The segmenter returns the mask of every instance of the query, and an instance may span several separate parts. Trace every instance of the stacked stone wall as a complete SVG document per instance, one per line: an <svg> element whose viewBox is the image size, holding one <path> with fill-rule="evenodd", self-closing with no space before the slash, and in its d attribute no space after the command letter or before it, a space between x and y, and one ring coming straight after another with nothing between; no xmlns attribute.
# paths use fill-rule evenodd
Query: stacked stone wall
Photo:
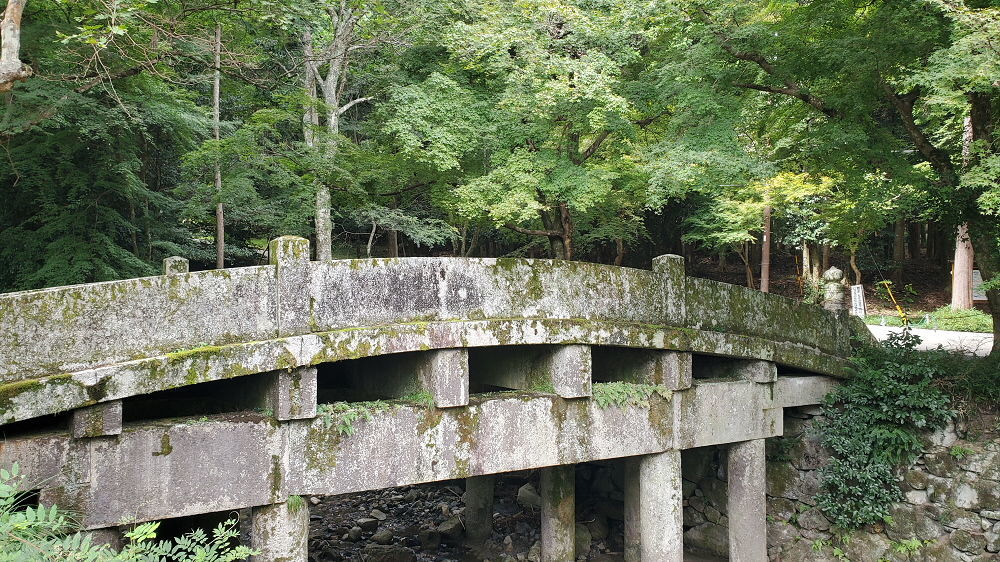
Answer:
<svg viewBox="0 0 1000 562"><path fill-rule="evenodd" d="M925 437L925 452L899 476L903 500L891 506L892 524L874 525L852 533L846 543L840 541L828 519L815 504L821 481L820 470L830 455L821 444L817 425L821 418L817 407L785 409L784 436L768 439L767 488L768 559L786 562L847 560L859 562L887 560L970 561L1000 561L1000 440L959 439L952 428ZM685 544L718 556L728 556L726 446L685 450L682 455ZM915 551L902 553L904 542L916 539L922 545Z"/></svg>

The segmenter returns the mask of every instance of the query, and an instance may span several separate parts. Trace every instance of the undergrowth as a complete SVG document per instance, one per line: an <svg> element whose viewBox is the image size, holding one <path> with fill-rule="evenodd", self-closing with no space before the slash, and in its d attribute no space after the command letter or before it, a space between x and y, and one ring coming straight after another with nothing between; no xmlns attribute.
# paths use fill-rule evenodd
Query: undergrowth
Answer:
<svg viewBox="0 0 1000 562"><path fill-rule="evenodd" d="M824 407L825 418L820 427L824 445L831 449L832 459L822 472L822 490L816 501L828 518L840 529L850 530L875 522L890 522L889 509L891 503L900 499L901 493L895 475L899 468L912 462L922 449L919 433L941 427L954 416L949 395L935 382L946 377L950 363L940 354L916 351L918 338L907 332L892 335L882 345L862 348L855 357L853 375L827 397Z"/></svg>
<svg viewBox="0 0 1000 562"><path fill-rule="evenodd" d="M619 382L595 383L592 387L592 397L602 409L611 406L637 406L648 407L650 398L655 394L668 400L671 395L671 390L662 385L652 385L617 381Z"/></svg>
<svg viewBox="0 0 1000 562"><path fill-rule="evenodd" d="M119 553L104 545L93 545L88 534L81 532L76 519L72 514L55 506L25 506L24 477L15 463L10 470L0 469L0 562L18 562L38 560L73 560L93 562L139 562L168 560L172 562L232 562L246 559L260 552L238 545L239 533L236 519L232 519L220 524L210 534L199 528L173 540L156 540L159 522L147 522L138 525L125 534L126 544Z"/></svg>

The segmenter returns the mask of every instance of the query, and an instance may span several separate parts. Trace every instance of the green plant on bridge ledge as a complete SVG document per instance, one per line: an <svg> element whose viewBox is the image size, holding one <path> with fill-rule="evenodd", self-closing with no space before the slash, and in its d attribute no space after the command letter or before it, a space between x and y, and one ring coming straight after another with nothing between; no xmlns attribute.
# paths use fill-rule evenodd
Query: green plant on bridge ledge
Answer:
<svg viewBox="0 0 1000 562"><path fill-rule="evenodd" d="M325 428L335 427L338 433L348 437L354 434L356 430L355 423L359 420L371 420L375 412L389 409L391 404L384 401L367 401L363 402L338 402L318 404L317 413L322 420Z"/></svg>
<svg viewBox="0 0 1000 562"><path fill-rule="evenodd" d="M611 406L623 407L628 406L634 406L649 407L648 401L654 394L666 399L670 398L671 390L662 385L654 385L617 381L616 382L596 383L592 387L592 397L602 409Z"/></svg>
<svg viewBox="0 0 1000 562"><path fill-rule="evenodd" d="M824 444L832 451L832 460L822 471L822 491L817 497L817 504L837 527L847 530L878 522L890 522L889 505L901 497L895 474L900 466L910 463L921 450L920 432L941 427L953 416L948 395L935 385L935 379L944 378L943 363L934 355L914 349L920 339L906 332L892 336L880 346L861 348L854 360L854 375L827 397L824 407L825 420L820 426Z"/></svg>
<svg viewBox="0 0 1000 562"><path fill-rule="evenodd" d="M0 562L22 562L28 560L73 560L93 562L144 562L154 560L169 560L173 562L233 562L246 559L260 552L236 544L239 537L236 520L230 520L219 525L210 535L199 528L173 540L155 540L159 522L141 523L124 535L128 542L119 553L104 545L93 545L88 535L80 532L75 518L69 513L54 506L28 506L22 487L24 478L16 464L10 470L0 469Z"/></svg>

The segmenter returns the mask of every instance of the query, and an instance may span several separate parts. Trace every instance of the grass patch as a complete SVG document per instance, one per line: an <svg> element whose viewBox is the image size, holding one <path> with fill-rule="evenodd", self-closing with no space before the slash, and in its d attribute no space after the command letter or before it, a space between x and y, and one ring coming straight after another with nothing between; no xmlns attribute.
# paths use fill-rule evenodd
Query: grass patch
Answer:
<svg viewBox="0 0 1000 562"><path fill-rule="evenodd" d="M991 316L977 309L961 310L955 310L947 305L930 312L917 310L908 312L911 327L916 328L967 332L992 333L993 325ZM867 316L865 323L872 325L901 326L903 321L897 316L888 314Z"/></svg>

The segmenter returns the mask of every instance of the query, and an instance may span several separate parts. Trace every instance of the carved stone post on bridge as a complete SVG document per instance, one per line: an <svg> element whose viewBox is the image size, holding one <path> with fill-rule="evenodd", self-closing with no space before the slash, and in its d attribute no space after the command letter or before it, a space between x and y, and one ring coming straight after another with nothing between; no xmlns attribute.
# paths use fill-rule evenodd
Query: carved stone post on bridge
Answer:
<svg viewBox="0 0 1000 562"><path fill-rule="evenodd" d="M251 562L306 562L308 558L309 516L308 504L300 498L295 501L261 506L252 508L251 541L252 547L261 553L251 558Z"/></svg>
<svg viewBox="0 0 1000 562"><path fill-rule="evenodd" d="M561 465L541 469L540 494L542 499L541 512L541 562L567 562L575 559L575 465Z"/></svg>
<svg viewBox="0 0 1000 562"><path fill-rule="evenodd" d="M683 562L683 499L681 469L681 455L679 450L671 450L661 453L626 459L625 506L625 562L642 562L652 560L660 562Z"/></svg>
<svg viewBox="0 0 1000 562"><path fill-rule="evenodd" d="M164 275L179 274L189 273L189 261L185 258L177 256L172 256L163 259L163 265Z"/></svg>
<svg viewBox="0 0 1000 562"><path fill-rule="evenodd" d="M290 236L283 236L269 241L268 251L270 265L276 266L278 336L286 336L309 332L311 292L310 291L310 257L309 240L300 237Z"/></svg>
<svg viewBox="0 0 1000 562"><path fill-rule="evenodd" d="M730 444L728 450L728 501L727 512L729 520L729 541L730 561L735 562L763 562L767 560L765 439L756 439Z"/></svg>
<svg viewBox="0 0 1000 562"><path fill-rule="evenodd" d="M830 267L823 275L822 280L824 291L823 307L828 310L835 311L848 310L849 304L847 297L847 289L843 283L844 275L842 271L835 267Z"/></svg>

